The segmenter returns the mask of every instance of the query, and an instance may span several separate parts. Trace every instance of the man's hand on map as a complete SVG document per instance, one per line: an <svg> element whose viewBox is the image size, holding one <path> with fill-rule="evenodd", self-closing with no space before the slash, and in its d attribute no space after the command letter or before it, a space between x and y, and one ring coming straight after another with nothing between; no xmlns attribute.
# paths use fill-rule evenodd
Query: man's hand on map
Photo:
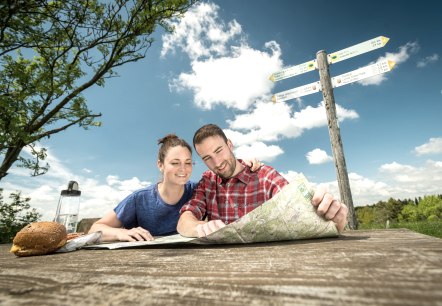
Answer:
<svg viewBox="0 0 442 306"><path fill-rule="evenodd" d="M346 205L338 200L334 199L333 195L327 192L327 190L322 186L317 188L312 199L312 203L317 209L317 214L325 218L334 222L339 233L343 231L347 223L348 209Z"/></svg>
<svg viewBox="0 0 442 306"><path fill-rule="evenodd" d="M196 225L196 229L198 237L203 237L208 235L226 226L225 225L221 220L213 220L206 223Z"/></svg>

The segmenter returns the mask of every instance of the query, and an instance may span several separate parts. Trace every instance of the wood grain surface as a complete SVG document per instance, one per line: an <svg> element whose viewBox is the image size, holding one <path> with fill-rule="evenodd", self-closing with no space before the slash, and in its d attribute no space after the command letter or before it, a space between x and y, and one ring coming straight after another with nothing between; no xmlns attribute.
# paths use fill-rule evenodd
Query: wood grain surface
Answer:
<svg viewBox="0 0 442 306"><path fill-rule="evenodd" d="M285 305L289 304L304 305L442 305L442 240L402 229L367 231L347 231L339 238L320 239L241 245L197 246L190 245L149 247L140 249L102 250L82 250L68 253L19 258L8 252L11 245L0 245L0 305L160 305L169 304L192 305Z"/></svg>

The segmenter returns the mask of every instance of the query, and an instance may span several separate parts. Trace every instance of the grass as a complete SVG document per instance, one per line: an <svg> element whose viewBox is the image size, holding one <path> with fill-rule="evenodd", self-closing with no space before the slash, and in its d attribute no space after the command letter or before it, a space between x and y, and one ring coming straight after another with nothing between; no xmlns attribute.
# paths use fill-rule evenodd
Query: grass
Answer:
<svg viewBox="0 0 442 306"><path fill-rule="evenodd" d="M391 222L388 228L404 228L423 234L439 238L442 238L442 221L421 221L417 222L401 222L395 223ZM361 224L357 229L382 229L386 228L385 224Z"/></svg>

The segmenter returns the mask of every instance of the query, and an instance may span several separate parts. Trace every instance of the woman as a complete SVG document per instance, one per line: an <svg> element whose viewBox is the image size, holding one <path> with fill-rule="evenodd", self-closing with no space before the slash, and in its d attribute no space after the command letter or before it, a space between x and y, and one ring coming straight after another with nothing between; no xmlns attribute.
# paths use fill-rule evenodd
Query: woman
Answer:
<svg viewBox="0 0 442 306"><path fill-rule="evenodd" d="M179 212L181 208L191 197L197 182L190 182L189 179L192 173L193 164L191 147L186 141L172 134L170 134L157 141L160 146L158 154L157 166L163 176L162 180L143 189L136 191L124 199L115 209L93 224L89 232L102 231L101 241L129 241L154 240L153 236L165 236L177 233L176 228L178 220L180 216ZM260 163L255 161L252 165L252 171L260 168Z"/></svg>

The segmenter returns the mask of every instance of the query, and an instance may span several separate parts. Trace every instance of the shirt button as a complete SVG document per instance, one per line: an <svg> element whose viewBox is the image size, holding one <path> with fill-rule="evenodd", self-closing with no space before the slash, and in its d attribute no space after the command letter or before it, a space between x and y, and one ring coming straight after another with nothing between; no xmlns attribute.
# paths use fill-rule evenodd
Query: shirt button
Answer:
<svg viewBox="0 0 442 306"><path fill-rule="evenodd" d="M226 219L225 224L228 225L228 221Z"/></svg>

